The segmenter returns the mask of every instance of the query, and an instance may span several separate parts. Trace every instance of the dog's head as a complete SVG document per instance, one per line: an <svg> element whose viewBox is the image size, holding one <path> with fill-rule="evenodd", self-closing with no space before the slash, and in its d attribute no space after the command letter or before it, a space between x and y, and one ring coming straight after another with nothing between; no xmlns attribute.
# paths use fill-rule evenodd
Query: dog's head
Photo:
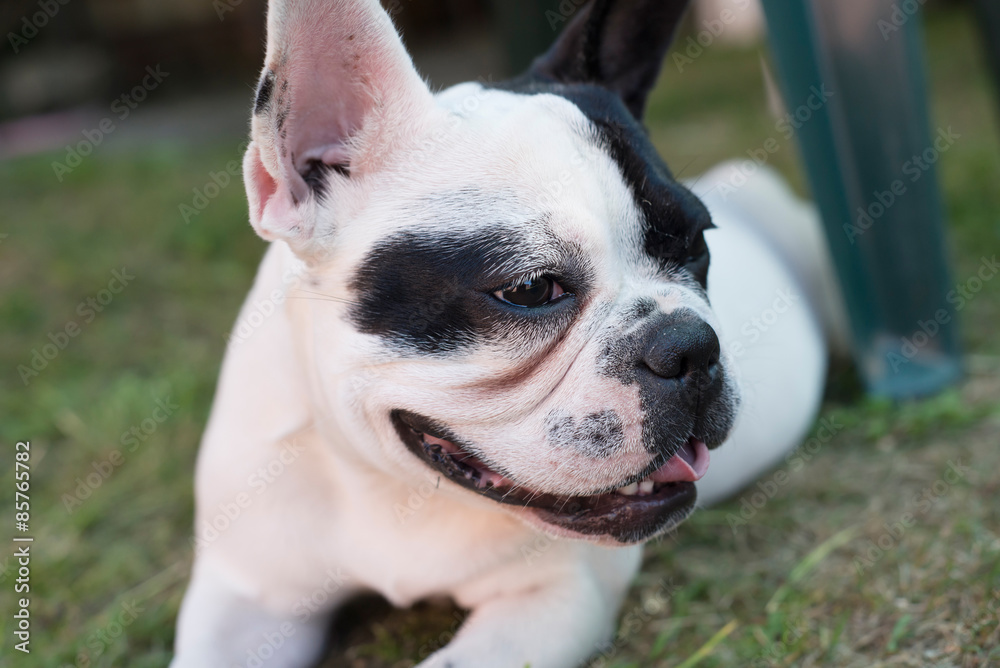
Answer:
<svg viewBox="0 0 1000 668"><path fill-rule="evenodd" d="M416 72L389 19L374 0L288 0L271 3L267 56L253 115L253 139L244 162L252 223L264 238L286 241L308 268L299 290L290 294L294 326L316 402L346 454L419 485L429 472L449 493L476 494L563 535L620 543L641 541L680 522L693 508L696 481L708 465L708 449L722 443L733 422L737 397L706 298L709 215L699 200L673 179L640 125L646 99L685 3L668 0L599 1L581 9L549 52L519 79L493 85L465 83L433 96Z"/></svg>

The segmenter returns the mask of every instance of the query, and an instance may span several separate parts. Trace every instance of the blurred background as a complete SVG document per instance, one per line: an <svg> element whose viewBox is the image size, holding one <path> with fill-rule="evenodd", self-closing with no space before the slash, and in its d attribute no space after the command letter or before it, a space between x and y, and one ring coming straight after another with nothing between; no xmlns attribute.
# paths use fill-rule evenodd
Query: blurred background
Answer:
<svg viewBox="0 0 1000 668"><path fill-rule="evenodd" d="M13 443L31 440L32 655L13 652L12 590L18 567L10 549L0 550L0 666L165 666L169 660L175 615L191 564L191 473L227 338L265 246L249 228L240 168L252 97L264 53L265 0L4 0L0 10L0 355L0 434L3 508L13 508ZM989 36L998 8L991 0L902 0L887 4L880 33L888 45L899 27L913 32L926 71L924 128L928 142L947 130L953 138L919 191L941 194L942 211L931 217L944 233L933 249L946 263L944 313L958 325L942 354L961 355L961 376L951 376L921 400L896 400L874 391L862 354L833 364L821 419L804 448L736 500L697 514L676 534L650 547L614 644L594 661L601 666L1000 666L1000 282L990 273L1000 246L999 32ZM704 0L688 18L650 101L646 125L674 172L688 179L726 159L750 160L767 145L767 159L805 198L817 195L808 178L823 170L801 157L811 126L786 135L781 120L800 103L785 104L794 71L777 62L760 7L748 0ZM552 39L582 3L572 0L384 0L422 72L436 89L467 79L499 80L520 70ZM464 613L434 602L407 613L370 600L349 611L329 666L408 667L447 641ZM909 291L888 291L886 301L906 301ZM902 335L911 345L919 325Z"/></svg>

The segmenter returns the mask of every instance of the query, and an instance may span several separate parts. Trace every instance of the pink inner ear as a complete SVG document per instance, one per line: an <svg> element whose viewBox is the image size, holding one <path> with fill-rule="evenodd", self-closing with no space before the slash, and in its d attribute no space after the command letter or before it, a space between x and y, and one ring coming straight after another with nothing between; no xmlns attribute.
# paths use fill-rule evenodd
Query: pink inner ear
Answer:
<svg viewBox="0 0 1000 668"><path fill-rule="evenodd" d="M304 239L311 234L311 226L306 226L287 185L279 182L268 172L261 159L259 149L255 142L250 144L244 159L244 171L251 223L260 236L268 240L283 238L291 242L298 238Z"/></svg>
<svg viewBox="0 0 1000 668"><path fill-rule="evenodd" d="M266 202L273 197L277 189L277 184L275 180L267 170L261 160L258 147L252 143L249 147L245 156L243 168L251 221L254 228L259 230L263 215Z"/></svg>
<svg viewBox="0 0 1000 668"><path fill-rule="evenodd" d="M273 94L259 126L271 135L271 141L256 136L264 164L279 181L295 181L313 159L328 165L347 165L350 141L364 130L366 151L381 149L377 137L390 128L363 126L402 122L403 112L415 98L430 101L430 92L417 74L389 18L377 0L272 0L269 7L267 67L274 75ZM290 189L300 200L308 194L301 183L288 183Z"/></svg>
<svg viewBox="0 0 1000 668"><path fill-rule="evenodd" d="M358 76L357 67L348 67L344 61L352 57L343 51L343 45L334 43L319 49L312 47L308 53L300 56L301 62L285 71L291 90L291 108L287 121L287 138L279 136L279 143L289 142L285 147L293 169L301 174L310 160L320 160L329 165L347 163L346 143L360 128L371 103L377 92L354 79ZM328 160L327 153L334 149L339 150L339 161Z"/></svg>
<svg viewBox="0 0 1000 668"><path fill-rule="evenodd" d="M266 71L271 79L266 96L258 101L252 123L253 142L244 163L251 218L258 233L266 238L305 239L313 232L314 221L304 221L298 205L312 196L304 175L311 161L348 168L338 170L338 178L353 177L378 169L399 143L396 138L424 112L433 108L432 95L413 67L390 19L377 0L269 0Z"/></svg>

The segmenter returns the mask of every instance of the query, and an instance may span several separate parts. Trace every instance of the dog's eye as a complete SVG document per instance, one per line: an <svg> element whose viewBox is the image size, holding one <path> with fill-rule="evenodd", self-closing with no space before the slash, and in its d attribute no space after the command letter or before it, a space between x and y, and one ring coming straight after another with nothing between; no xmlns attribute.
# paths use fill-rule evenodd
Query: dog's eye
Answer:
<svg viewBox="0 0 1000 668"><path fill-rule="evenodd" d="M551 277L543 276L527 280L519 284L501 289L493 292L494 297L506 303L522 307L538 307L553 301L564 294L566 294L562 287Z"/></svg>

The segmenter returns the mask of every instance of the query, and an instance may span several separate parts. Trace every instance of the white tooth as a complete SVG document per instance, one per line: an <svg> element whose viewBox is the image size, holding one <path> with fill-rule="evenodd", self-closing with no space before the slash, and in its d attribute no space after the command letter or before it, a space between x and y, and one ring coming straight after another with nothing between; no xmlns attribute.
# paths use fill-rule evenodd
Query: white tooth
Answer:
<svg viewBox="0 0 1000 668"><path fill-rule="evenodd" d="M630 496L636 494L639 488L638 483L634 483L618 489L617 492L622 495Z"/></svg>
<svg viewBox="0 0 1000 668"><path fill-rule="evenodd" d="M654 482L647 479L640 482L638 486L640 494L652 494L654 487Z"/></svg>

